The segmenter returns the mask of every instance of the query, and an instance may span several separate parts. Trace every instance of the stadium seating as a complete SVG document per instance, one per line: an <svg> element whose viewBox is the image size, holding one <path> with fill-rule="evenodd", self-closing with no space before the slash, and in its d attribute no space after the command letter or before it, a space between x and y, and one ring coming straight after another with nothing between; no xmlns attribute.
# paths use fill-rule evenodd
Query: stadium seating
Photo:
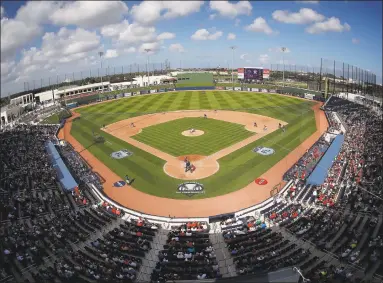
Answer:
<svg viewBox="0 0 383 283"><path fill-rule="evenodd" d="M68 144L56 146L62 158L79 185L73 192L66 192L58 181L45 149L46 141L58 143L56 135L59 126L20 124L9 130L0 133L1 170L0 175L0 282L133 282L178 280L218 279L225 277L263 274L285 268L298 267L306 278L314 282L381 282L383 273L383 198L382 162L383 150L381 144L383 139L382 118L365 106L332 96L324 108L330 126L328 132L332 134L341 132L341 122L345 129L345 140L340 152L329 171L324 185L307 185L306 180L331 143L323 135L284 176L289 185L269 204L245 215L225 219L217 223L193 222L173 224L157 224L146 219L130 215L107 201L103 200L89 187L90 183L102 191L102 180Z"/></svg>

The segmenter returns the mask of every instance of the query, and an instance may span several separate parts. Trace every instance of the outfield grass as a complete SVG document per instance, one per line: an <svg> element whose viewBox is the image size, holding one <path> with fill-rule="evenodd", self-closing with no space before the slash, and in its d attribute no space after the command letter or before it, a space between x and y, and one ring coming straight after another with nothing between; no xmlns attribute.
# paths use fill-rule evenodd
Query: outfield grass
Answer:
<svg viewBox="0 0 383 283"><path fill-rule="evenodd" d="M100 130L101 126L131 117L156 112L195 109L222 109L248 112L263 115L282 120L288 122L287 131L283 134L278 130L218 160L221 169L211 177L200 180L206 190L206 194L194 195L193 199L200 198L213 197L237 190L248 184L268 170L311 135L316 129L314 113L310 108L315 102L299 100L291 97L259 93L207 91L189 91L149 95L120 99L76 110L83 116L72 123L72 134L82 145L123 179L126 174L136 178L134 187L146 193L163 197L178 199L188 199L188 197L176 193L178 185L183 182L168 176L164 173L163 168L165 161L133 146ZM120 159L112 159L109 154L122 149L128 149L134 153L131 157ZM252 149L258 146L272 147L275 151L274 155L265 156L253 153ZM93 144L92 130L104 137L109 143L99 144ZM169 144L173 141L169 140Z"/></svg>
<svg viewBox="0 0 383 283"><path fill-rule="evenodd" d="M46 118L42 121L41 120L40 124L59 124L61 120L61 119L65 119L70 117L71 115L72 114L68 111L66 110L62 110L58 113L56 113Z"/></svg>
<svg viewBox="0 0 383 283"><path fill-rule="evenodd" d="M205 119L201 117L196 118L184 118L163 123L145 128L141 133L132 137L137 140L174 156L179 156L191 154L194 154L207 156L242 140L254 134L246 130L243 125L236 124L218 120L210 119ZM180 134L184 131L190 129L193 128L204 131L204 135L193 137L187 137Z"/></svg>

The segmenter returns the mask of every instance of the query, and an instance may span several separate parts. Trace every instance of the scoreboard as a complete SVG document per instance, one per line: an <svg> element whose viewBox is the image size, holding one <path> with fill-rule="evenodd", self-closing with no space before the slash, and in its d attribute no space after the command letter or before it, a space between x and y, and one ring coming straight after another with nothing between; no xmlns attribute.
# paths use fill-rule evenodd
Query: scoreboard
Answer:
<svg viewBox="0 0 383 283"><path fill-rule="evenodd" d="M242 68L238 69L238 79L245 80L263 80L263 68L249 67L244 67L246 68Z"/></svg>

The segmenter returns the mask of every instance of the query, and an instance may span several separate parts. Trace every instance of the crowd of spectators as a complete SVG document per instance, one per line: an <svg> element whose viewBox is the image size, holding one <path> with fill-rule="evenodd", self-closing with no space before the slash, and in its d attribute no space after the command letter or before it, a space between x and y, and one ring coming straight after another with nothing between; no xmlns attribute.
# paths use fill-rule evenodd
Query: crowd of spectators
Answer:
<svg viewBox="0 0 383 283"><path fill-rule="evenodd" d="M70 144L65 142L66 143L61 143L61 145L57 147L61 157L62 157L66 164L68 164L71 169L71 173L76 179L79 184L84 184L91 183L96 186L99 190L103 189L102 185L102 181L101 181L99 176L94 172L92 170L89 166L80 155L78 152L76 152Z"/></svg>
<svg viewBox="0 0 383 283"><path fill-rule="evenodd" d="M168 234L168 238L163 250L159 252L159 261L156 265L151 277L152 282L165 282L169 280L190 280L216 278L220 278L221 276L215 252L209 237L209 231L207 223L191 222L179 226L173 227Z"/></svg>
<svg viewBox="0 0 383 283"><path fill-rule="evenodd" d="M293 181L290 187L270 204L259 210L260 217L249 216L227 218L220 223L222 241L227 245L218 252L210 239L209 223L191 222L172 227L168 234L166 243L158 254L158 261L153 268L151 279L154 283L175 280L197 280L219 278L223 276L217 256L226 250L233 260L237 275L254 274L272 271L285 267L297 266L314 282L338 280L360 282L363 278L371 279L374 274L381 274L383 246L383 200L382 160L383 150L381 144L383 139L382 118L362 105L356 104L334 97L326 104L325 111L332 111L327 114L332 129L339 130L332 112L336 112L346 130L345 139L340 152L330 169L323 185L306 186L305 179L316 165L330 144L322 137L285 175L286 179ZM67 282L131 282L137 279L147 254L154 248L153 242L161 227L144 219L123 220L124 212L106 201L101 201L86 184L91 183L102 190L101 180L94 174L81 157L68 145L61 146L55 136L58 126L36 126L20 124L9 130L0 133L0 249L0 281ZM72 192L66 192L62 189L45 149L48 140L55 143L64 161L80 185ZM321 260L315 253L320 251L334 255L340 264ZM311 243L317 250L308 249L284 234L284 229L298 239ZM363 269L363 273L358 273L356 268Z"/></svg>
<svg viewBox="0 0 383 283"><path fill-rule="evenodd" d="M311 148L307 150L305 154L300 158L296 164L295 164L285 173L283 178L287 181L293 179L298 179L305 180L311 173L314 169L321 158L325 153L330 145L330 143L326 140L323 134L312 146Z"/></svg>

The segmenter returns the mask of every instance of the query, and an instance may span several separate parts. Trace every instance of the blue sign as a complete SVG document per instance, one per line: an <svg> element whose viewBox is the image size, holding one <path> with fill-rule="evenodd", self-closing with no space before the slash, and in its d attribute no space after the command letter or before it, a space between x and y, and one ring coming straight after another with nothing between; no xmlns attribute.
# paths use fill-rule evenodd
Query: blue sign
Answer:
<svg viewBox="0 0 383 283"><path fill-rule="evenodd" d="M122 181L118 181L113 184L114 187L122 187L126 185L126 182L121 180Z"/></svg>
<svg viewBox="0 0 383 283"><path fill-rule="evenodd" d="M159 92L165 92L165 89L159 89Z"/></svg>

